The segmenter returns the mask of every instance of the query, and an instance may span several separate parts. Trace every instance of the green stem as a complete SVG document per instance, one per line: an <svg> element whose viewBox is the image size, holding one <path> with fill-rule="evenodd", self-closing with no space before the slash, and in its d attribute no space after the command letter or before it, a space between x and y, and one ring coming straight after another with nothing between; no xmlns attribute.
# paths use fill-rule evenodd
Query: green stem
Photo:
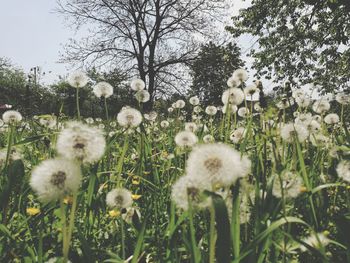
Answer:
<svg viewBox="0 0 350 263"><path fill-rule="evenodd" d="M240 252L240 208L239 187L239 182L237 182L233 190L233 198L232 219L232 224L231 231L233 246L233 250L235 259L239 258ZM237 263L239 262L238 260Z"/></svg>
<svg viewBox="0 0 350 263"><path fill-rule="evenodd" d="M77 117L79 121L80 119L80 114L79 99L79 88L76 88L76 101L77 113Z"/></svg>
<svg viewBox="0 0 350 263"><path fill-rule="evenodd" d="M125 227L123 219L122 218L120 219L121 221L121 247L122 258L124 261L125 257Z"/></svg>
<svg viewBox="0 0 350 263"><path fill-rule="evenodd" d="M75 213L77 205L77 193L74 193L73 198L72 207L70 213L69 224L67 234L67 244L65 254L66 255L68 256L70 244L72 236L72 234L74 226Z"/></svg>
<svg viewBox="0 0 350 263"><path fill-rule="evenodd" d="M209 263L214 263L215 261L215 245L216 241L215 230L215 210L213 206L210 206L210 231L209 256Z"/></svg>
<svg viewBox="0 0 350 263"><path fill-rule="evenodd" d="M60 200L60 212L61 216L62 234L62 239L63 245L62 247L63 251L63 256L64 260L63 263L67 263L68 261L68 255L66 247L67 247L67 239L66 222L66 216L64 204L63 199L62 197Z"/></svg>
<svg viewBox="0 0 350 263"><path fill-rule="evenodd" d="M107 104L106 97L104 97L104 103L106 118L106 120L109 120L109 117Z"/></svg>

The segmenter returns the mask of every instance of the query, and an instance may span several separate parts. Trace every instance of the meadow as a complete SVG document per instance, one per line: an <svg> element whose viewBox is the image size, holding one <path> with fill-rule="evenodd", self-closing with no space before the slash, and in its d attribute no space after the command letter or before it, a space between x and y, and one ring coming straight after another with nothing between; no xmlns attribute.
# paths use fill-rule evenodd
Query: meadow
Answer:
<svg viewBox="0 0 350 263"><path fill-rule="evenodd" d="M238 69L228 79L220 105L203 106L196 96L173 102L165 112L145 111L143 105L150 99L143 80L135 79L130 84L139 106L134 108L127 105L115 116L109 116L107 102L114 88L106 82L97 83L91 91L105 102L105 118L92 118L79 111L79 89L85 86L89 80L83 72L73 72L67 80L76 92L77 115L74 119L64 116L45 115L24 117L14 109L4 112L0 125L0 194L1 198L0 233L0 262L182 262L256 263L269 262L350 262L350 186L350 146L349 119L346 115L350 102L350 95L340 92L313 100L302 89L290 89L287 95L271 103L254 98L263 93L261 82L249 80L246 70Z"/></svg>

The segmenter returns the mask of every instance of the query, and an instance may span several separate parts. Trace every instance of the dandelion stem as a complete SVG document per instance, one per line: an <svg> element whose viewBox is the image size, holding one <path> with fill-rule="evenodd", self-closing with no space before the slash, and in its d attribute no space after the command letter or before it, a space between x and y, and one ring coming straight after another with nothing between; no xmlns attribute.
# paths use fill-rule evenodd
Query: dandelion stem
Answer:
<svg viewBox="0 0 350 263"><path fill-rule="evenodd" d="M67 238L66 255L68 256L70 244L71 239L74 226L75 213L77 205L77 193L75 193L73 194L73 198L72 207L70 213L69 224L67 234Z"/></svg>
<svg viewBox="0 0 350 263"><path fill-rule="evenodd" d="M215 261L215 245L216 241L215 230L215 210L213 206L214 205L210 206L210 235L209 252L209 263L214 263Z"/></svg>
<svg viewBox="0 0 350 263"><path fill-rule="evenodd" d="M108 108L107 103L106 97L104 97L104 103L106 118L106 120L109 120Z"/></svg>
<svg viewBox="0 0 350 263"><path fill-rule="evenodd" d="M124 261L125 257L125 227L123 219L121 217L120 221L121 231L121 248L122 258Z"/></svg>
<svg viewBox="0 0 350 263"><path fill-rule="evenodd" d="M76 88L76 101L77 113L77 117L79 121L80 119L80 114L79 99L79 88Z"/></svg>
<svg viewBox="0 0 350 263"><path fill-rule="evenodd" d="M63 259L64 257L63 263L67 263L68 261L68 252L66 248L67 246L67 239L66 222L66 216L64 204L63 199L62 197L60 200L60 211L62 230L62 237L63 247L62 245L63 253Z"/></svg>

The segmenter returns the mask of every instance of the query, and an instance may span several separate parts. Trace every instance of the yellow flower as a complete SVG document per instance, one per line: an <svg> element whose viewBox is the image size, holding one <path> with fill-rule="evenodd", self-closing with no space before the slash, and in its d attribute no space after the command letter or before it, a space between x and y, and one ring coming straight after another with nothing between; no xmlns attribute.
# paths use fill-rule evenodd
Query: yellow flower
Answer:
<svg viewBox="0 0 350 263"><path fill-rule="evenodd" d="M110 210L108 213L110 217L115 218L119 216L120 214L120 212L115 210Z"/></svg>
<svg viewBox="0 0 350 263"><path fill-rule="evenodd" d="M32 207L28 208L27 207L26 211L28 215L33 216L34 216L40 213L40 209Z"/></svg>
<svg viewBox="0 0 350 263"><path fill-rule="evenodd" d="M150 173L150 171L144 171L144 175L149 175Z"/></svg>
<svg viewBox="0 0 350 263"><path fill-rule="evenodd" d="M139 185L140 183L140 178L136 176L135 175L132 179L132 184L135 185Z"/></svg>
<svg viewBox="0 0 350 263"><path fill-rule="evenodd" d="M137 199L141 198L142 195L133 194L132 197L133 200L139 200Z"/></svg>
<svg viewBox="0 0 350 263"><path fill-rule="evenodd" d="M307 188L303 186L303 187L300 188L300 192L303 193L308 192Z"/></svg>
<svg viewBox="0 0 350 263"><path fill-rule="evenodd" d="M66 196L63 201L65 204L72 204L73 200L74 199L70 196Z"/></svg>

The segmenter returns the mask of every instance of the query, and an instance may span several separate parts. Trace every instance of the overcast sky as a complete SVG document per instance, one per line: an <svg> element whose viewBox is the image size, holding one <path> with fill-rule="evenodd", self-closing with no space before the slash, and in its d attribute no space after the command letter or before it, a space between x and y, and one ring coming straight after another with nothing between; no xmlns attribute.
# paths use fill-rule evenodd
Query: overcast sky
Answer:
<svg viewBox="0 0 350 263"><path fill-rule="evenodd" d="M59 60L59 53L63 50L62 45L68 42L69 37L77 37L72 30L65 25L63 17L53 11L56 6L56 0L0 0L0 57L7 57L17 66L22 67L27 73L33 66L40 66L48 74L43 80L48 83L58 79L58 75L63 75L67 73L68 66L56 62ZM239 9L243 7L248 6L250 1L244 1L239 0L234 2L233 14L237 14ZM244 39L239 42L243 52L249 45L249 39Z"/></svg>

